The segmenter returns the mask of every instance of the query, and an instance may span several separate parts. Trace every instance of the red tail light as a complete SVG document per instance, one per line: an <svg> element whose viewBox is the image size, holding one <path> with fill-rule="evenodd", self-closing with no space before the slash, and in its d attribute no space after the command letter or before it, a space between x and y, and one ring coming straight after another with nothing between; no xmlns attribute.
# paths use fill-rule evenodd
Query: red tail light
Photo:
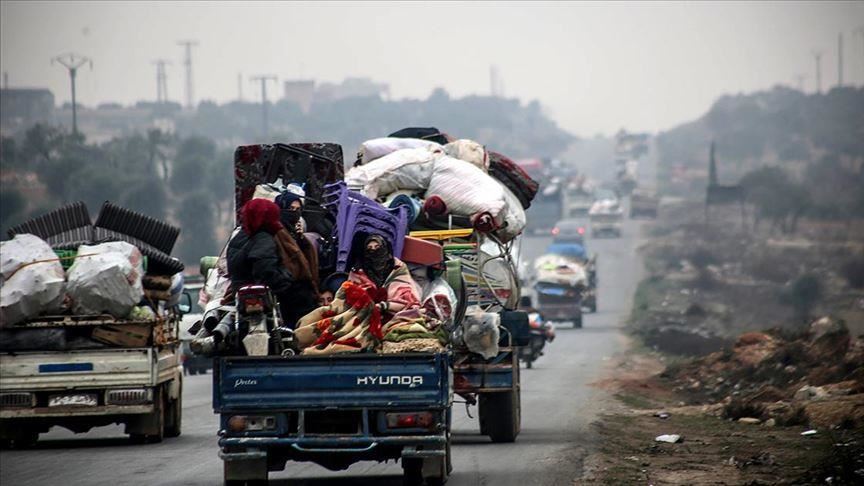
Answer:
<svg viewBox="0 0 864 486"><path fill-rule="evenodd" d="M410 412L406 413L389 413L385 414L388 428L430 428L434 423L434 416L432 412Z"/></svg>
<svg viewBox="0 0 864 486"><path fill-rule="evenodd" d="M584 235L585 233L585 228L583 227L579 227L577 231L580 235Z"/></svg>
<svg viewBox="0 0 864 486"><path fill-rule="evenodd" d="M556 227L555 226L552 230L552 235L555 236L559 234L560 232L560 228Z"/></svg>

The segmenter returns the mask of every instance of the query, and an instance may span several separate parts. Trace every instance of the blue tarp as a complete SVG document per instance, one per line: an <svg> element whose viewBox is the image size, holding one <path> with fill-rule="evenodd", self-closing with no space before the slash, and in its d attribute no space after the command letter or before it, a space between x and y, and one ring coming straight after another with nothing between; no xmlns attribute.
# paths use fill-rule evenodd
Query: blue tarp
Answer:
<svg viewBox="0 0 864 486"><path fill-rule="evenodd" d="M555 243L548 246L546 251L548 254L552 254L581 259L587 259L587 253L583 245L572 243Z"/></svg>

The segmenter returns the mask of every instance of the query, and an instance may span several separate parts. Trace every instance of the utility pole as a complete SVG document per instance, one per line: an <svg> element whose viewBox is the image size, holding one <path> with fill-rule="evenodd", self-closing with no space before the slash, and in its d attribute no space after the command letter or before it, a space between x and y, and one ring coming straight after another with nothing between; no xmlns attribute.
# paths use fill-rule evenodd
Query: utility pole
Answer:
<svg viewBox="0 0 864 486"><path fill-rule="evenodd" d="M193 89L192 62L192 47L197 46L198 42L194 40L181 40L177 44L185 47L185 52L184 61L186 81L186 109L192 109L194 104Z"/></svg>
<svg viewBox="0 0 864 486"><path fill-rule="evenodd" d="M804 80L806 79L806 75L802 73L797 74L793 77L796 81L796 85L798 90L802 92L804 91Z"/></svg>
<svg viewBox="0 0 864 486"><path fill-rule="evenodd" d="M78 134L77 125L77 113L76 90L76 77L78 68L85 64L89 64L92 71L92 60L84 56L72 53L68 53L54 57L51 61L52 65L56 62L67 68L69 72L71 84L72 110L73 118L73 134Z"/></svg>
<svg viewBox="0 0 864 486"><path fill-rule="evenodd" d="M812 53L815 62L816 88L816 93L821 95L821 58L823 54L821 51L815 50Z"/></svg>
<svg viewBox="0 0 864 486"><path fill-rule="evenodd" d="M163 59L158 59L152 62L156 65L157 93L157 103L165 103L168 101L167 88L167 78L165 68L166 65L171 65L170 61Z"/></svg>
<svg viewBox="0 0 864 486"><path fill-rule="evenodd" d="M859 27L855 29L854 33L860 35L862 39L863 42L864 40L864 26L859 26ZM861 52L864 53L864 51Z"/></svg>
<svg viewBox="0 0 864 486"><path fill-rule="evenodd" d="M7 89L9 88L8 77L8 72L4 71L3 74L3 89Z"/></svg>
<svg viewBox="0 0 864 486"><path fill-rule="evenodd" d="M838 79L837 86L840 87L843 85L843 35L841 32L838 36Z"/></svg>
<svg viewBox="0 0 864 486"><path fill-rule="evenodd" d="M242 102L243 100L243 91L242 87L243 83L242 78L242 73L238 73L237 77L238 95L238 101Z"/></svg>
<svg viewBox="0 0 864 486"><path fill-rule="evenodd" d="M257 81L261 83L262 110L263 134L265 137L269 135L268 117L267 94L267 81L276 81L277 79L275 75L258 75L250 78L253 83Z"/></svg>

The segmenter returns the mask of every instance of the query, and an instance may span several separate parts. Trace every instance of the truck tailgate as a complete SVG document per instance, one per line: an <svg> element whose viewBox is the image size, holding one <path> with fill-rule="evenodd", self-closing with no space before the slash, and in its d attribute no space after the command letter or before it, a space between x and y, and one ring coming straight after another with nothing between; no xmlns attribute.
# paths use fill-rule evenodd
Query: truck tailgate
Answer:
<svg viewBox="0 0 864 486"><path fill-rule="evenodd" d="M29 352L0 354L0 390L4 391L49 389L92 388L135 385L152 385L154 381L152 349L147 348L91 350L56 352Z"/></svg>
<svg viewBox="0 0 864 486"><path fill-rule="evenodd" d="M265 357L232 357L220 358L214 370L213 404L216 412L249 409L287 409L345 407L355 408L372 407L447 407L451 398L450 386L451 380L447 354L413 353L387 355L365 354L345 354L329 356Z"/></svg>

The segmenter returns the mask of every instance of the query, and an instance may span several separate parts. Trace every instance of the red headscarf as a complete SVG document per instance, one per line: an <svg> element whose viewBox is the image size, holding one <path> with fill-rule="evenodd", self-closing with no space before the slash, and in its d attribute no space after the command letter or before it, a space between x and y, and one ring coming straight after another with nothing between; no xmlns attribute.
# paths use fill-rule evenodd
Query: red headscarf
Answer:
<svg viewBox="0 0 864 486"><path fill-rule="evenodd" d="M263 229L270 234L274 234L284 227L280 222L280 209L274 202L264 199L257 198L249 200L243 207L242 212L242 226L247 235L251 236Z"/></svg>

